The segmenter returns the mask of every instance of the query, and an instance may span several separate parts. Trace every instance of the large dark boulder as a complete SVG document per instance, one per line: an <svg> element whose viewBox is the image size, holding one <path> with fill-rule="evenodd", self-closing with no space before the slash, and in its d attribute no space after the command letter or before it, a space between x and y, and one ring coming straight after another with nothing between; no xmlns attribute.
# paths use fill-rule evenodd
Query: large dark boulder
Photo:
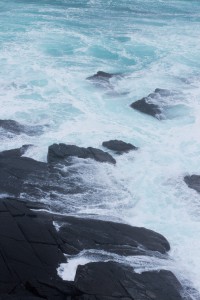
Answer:
<svg viewBox="0 0 200 300"><path fill-rule="evenodd" d="M58 235L65 245L65 252L69 254L76 254L85 249L93 249L102 250L127 256L128 255L141 255L152 251L164 254L171 248L164 236L151 230L145 228L133 227L129 225L119 223L90 219L70 217L67 216L60 220L61 226Z"/></svg>
<svg viewBox="0 0 200 300"><path fill-rule="evenodd" d="M99 162L105 162L109 163L114 164L116 163L115 159L108 153L96 148L88 147L89 148L80 147L73 145L67 145L62 143L60 144L54 144L49 147L47 159L48 163L63 163L70 159L70 158L75 157L86 159L90 158L95 160Z"/></svg>
<svg viewBox="0 0 200 300"><path fill-rule="evenodd" d="M30 136L39 135L40 135L43 133L44 129L44 127L40 125L36 125L32 126L28 125L23 125L16 121L12 120L0 120L0 128L1 128L6 132L17 135L19 135L23 133Z"/></svg>
<svg viewBox="0 0 200 300"><path fill-rule="evenodd" d="M199 193L200 193L200 175L188 175L184 177L184 180L186 184L187 184L189 188L191 188L195 190Z"/></svg>
<svg viewBox="0 0 200 300"><path fill-rule="evenodd" d="M106 141L102 143L103 146L113 151L114 151L118 154L126 153L132 150L136 150L139 148L137 147L136 147L130 143L127 143L120 140L109 140L111 141Z"/></svg>
<svg viewBox="0 0 200 300"><path fill-rule="evenodd" d="M154 93L149 94L148 96L134 102L130 105L132 108L137 110L148 115L161 119L162 117L162 113L163 111L159 104L161 98L167 97L171 95L171 93L169 90L163 89L157 89L159 88L155 89Z"/></svg>
<svg viewBox="0 0 200 300"><path fill-rule="evenodd" d="M83 266L78 266L78 267L75 279L75 285L82 293L91 295L86 299L90 300L94 299L99 300L112 300L116 299L133 300L179 300L183 299L181 295L182 289L181 285L174 275L169 271L164 270L156 272L157 271L146 272L139 274L134 272L133 268L114 262L99 262L97 263L90 263Z"/></svg>

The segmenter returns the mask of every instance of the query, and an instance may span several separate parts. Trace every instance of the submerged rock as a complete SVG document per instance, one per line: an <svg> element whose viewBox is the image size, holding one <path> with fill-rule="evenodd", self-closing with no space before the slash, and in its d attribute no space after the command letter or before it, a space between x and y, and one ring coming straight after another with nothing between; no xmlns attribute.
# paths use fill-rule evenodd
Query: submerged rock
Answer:
<svg viewBox="0 0 200 300"><path fill-rule="evenodd" d="M87 148L80 147L73 145L68 145L64 144L60 143L62 144L54 144L49 147L48 151L48 155L47 157L48 163L63 163L68 159L72 157L76 157L86 159L90 158L95 160L99 162L105 162L109 163L114 164L116 163L115 159L108 153L96 148L89 147Z"/></svg>
<svg viewBox="0 0 200 300"><path fill-rule="evenodd" d="M170 90L158 88L156 88L154 92L155 94L159 94L160 96L167 97L173 94Z"/></svg>
<svg viewBox="0 0 200 300"><path fill-rule="evenodd" d="M87 80L102 81L100 80L106 81L110 81L108 80L115 76L119 76L119 74L117 74L107 73L102 71L98 71L97 73L89 77L87 77Z"/></svg>
<svg viewBox="0 0 200 300"><path fill-rule="evenodd" d="M164 270L158 271L144 272L140 274L135 273L132 267L127 266L114 262L99 262L97 263L90 263L82 266L78 266L75 279L75 287L79 289L82 293L91 295L86 299L111 300L117 299L136 300L179 300L183 299L181 295L182 290L182 286L172 272Z"/></svg>
<svg viewBox="0 0 200 300"><path fill-rule="evenodd" d="M10 133L17 135L19 135L23 133L29 135L29 136L40 135L42 134L44 129L43 126L39 125L32 126L28 125L23 125L16 121L12 120L0 120L0 128L1 128L7 132Z"/></svg>
<svg viewBox="0 0 200 300"><path fill-rule="evenodd" d="M199 193L200 193L200 175L193 175L189 176L190 175L184 177L184 179L185 183L187 184L189 188L191 188L195 190Z"/></svg>
<svg viewBox="0 0 200 300"><path fill-rule="evenodd" d="M137 110L141 112L157 118L160 119L161 119L162 109L157 102L158 102L160 97L166 97L171 95L171 93L169 90L163 89L157 89L159 88L155 89L154 93L149 94L148 96L134 102L130 105L132 108Z"/></svg>
<svg viewBox="0 0 200 300"><path fill-rule="evenodd" d="M119 79L123 76L121 74L107 73L102 71L98 71L97 73L91 76L86 78L88 80L92 82L96 87L105 89L108 91L107 94L107 95L116 97L118 97L128 93L126 92L122 92L115 91L115 88L113 84L112 83L112 79Z"/></svg>
<svg viewBox="0 0 200 300"><path fill-rule="evenodd" d="M139 148L129 143L124 142L120 140L109 140L111 141L106 141L102 143L103 146L109 149L114 151L118 154L126 153L132 150L136 150Z"/></svg>

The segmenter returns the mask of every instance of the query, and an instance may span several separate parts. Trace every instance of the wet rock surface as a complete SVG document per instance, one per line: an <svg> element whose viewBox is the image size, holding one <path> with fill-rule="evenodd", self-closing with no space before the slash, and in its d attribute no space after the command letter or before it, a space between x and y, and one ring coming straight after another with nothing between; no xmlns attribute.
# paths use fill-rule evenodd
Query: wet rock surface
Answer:
<svg viewBox="0 0 200 300"><path fill-rule="evenodd" d="M148 95L148 96L134 102L130 105L132 108L137 110L141 112L159 119L162 119L162 113L163 111L160 105L159 104L161 98L163 98L167 97L171 95L171 93L170 91L165 89L161 89L157 88L154 92Z"/></svg>
<svg viewBox="0 0 200 300"><path fill-rule="evenodd" d="M36 213L27 208L25 204L14 199L0 199L0 266L1 270L0 275L0 299L30 299L27 297L33 297L45 299L62 299L62 289L70 295L73 295L73 288L69 282L65 284L58 278L56 270L59 263L65 261L65 257L60 249L58 238L56 235L56 231L51 222L38 217Z"/></svg>
<svg viewBox="0 0 200 300"><path fill-rule="evenodd" d="M82 193L87 188L82 185L77 183L77 175L72 172L63 172L61 168L56 167L56 163L65 163L67 158L70 160L73 156L85 158L91 158L100 162L108 162L113 164L116 162L111 155L98 149L92 148L81 148L76 146L68 147L65 145L61 146L56 144L51 147L50 148L48 156L49 163L41 162L24 156L27 149L33 145L25 145L20 148L0 152L0 193L5 193L11 196L19 197L25 195L32 198L39 199L47 197L50 199L53 198L60 197L61 195Z"/></svg>
<svg viewBox="0 0 200 300"><path fill-rule="evenodd" d="M138 148L131 144L120 140L109 140L111 141L106 141L102 143L102 147L103 146L109 149L110 150L114 151L118 154L121 154L126 153L132 150L137 150Z"/></svg>
<svg viewBox="0 0 200 300"><path fill-rule="evenodd" d="M185 183L187 184L189 188L191 188L195 190L199 193L200 193L200 175L187 175L189 176L185 176L184 179Z"/></svg>
<svg viewBox="0 0 200 300"><path fill-rule="evenodd" d="M146 98L142 98L142 99L135 102L131 104L131 107L143 113L147 114L151 116L156 117L162 113L162 112L158 105L148 102L150 101Z"/></svg>
<svg viewBox="0 0 200 300"><path fill-rule="evenodd" d="M24 202L13 199L5 198L0 200L0 299L19 299L23 300L28 299L45 299L72 300L97 299L101 300L116 299L142 299L177 300L182 299L180 295L181 285L172 273L167 271L153 272L147 272L140 274L136 274L132 268L115 262L101 263L103 262L92 263L78 267L74 282L62 281L58 276L56 270L60 263L67 261L63 253L67 250L66 245L66 238L69 247L74 248L74 243L80 245L79 250L86 245L85 239L88 228L93 226L93 230L97 234L88 234L92 241L91 246L105 241L116 247L118 237L123 238L122 242L134 240L134 229L127 225L105 222L96 220L78 219L74 217L66 217L30 210L31 205L28 201ZM153 244L161 242L164 251L168 250L169 246L168 242L160 235L148 230L143 229L149 236L140 233L141 228L136 228L139 240L144 239L144 243L152 240ZM62 222L61 231L57 231L53 225L53 221ZM40 204L34 203L34 209L41 208ZM110 227L109 232L104 232L104 236L101 237L102 232ZM82 222L82 231L77 233L78 227L80 231ZM74 231L69 229L75 227ZM108 252L111 249L109 245Z"/></svg>
<svg viewBox="0 0 200 300"><path fill-rule="evenodd" d="M98 263L90 263L86 265L78 267L75 279L75 285L81 292L96 296L94 299L105 300L109 299L144 300L181 300L182 298L180 294L181 286L175 276L170 272L165 270L157 272L145 272L141 274L136 274L131 267L126 266L113 262L104 263L100 262ZM88 277L91 283L92 284L88 285Z"/></svg>
<svg viewBox="0 0 200 300"><path fill-rule="evenodd" d="M115 262L106 263L100 262L92 263L78 268L74 282L64 281L57 275L57 269L61 263L66 263L66 254L70 256L79 255L83 250L104 251L114 259L115 255L125 256L134 255L154 256L167 259L166 253L170 248L168 241L160 234L148 229L135 227L120 223L70 216L64 216L48 212L49 206L53 205L53 198L48 200L48 205L40 202L44 192L52 193L56 191L64 195L81 192L78 186L72 180L69 172L63 174L62 169L57 168L57 163L69 156L77 155L77 157L88 158L88 155L100 155L99 161L105 160L104 152L74 146L68 148L67 145L62 146L54 144L51 154L49 163L40 162L24 156L26 152L33 145L25 145L20 148L0 152L0 193L10 193L13 198L0 198L0 300L10 299L31 300L35 299L98 300L124 299L141 300L157 299L162 300L176 300L182 299L179 292L181 287L177 280L171 272L164 271L156 272L147 272L137 275L132 268ZM16 199L25 193L29 200ZM64 206L70 205L70 199Z"/></svg>
<svg viewBox="0 0 200 300"><path fill-rule="evenodd" d="M65 216L63 220L64 225L62 225L58 233L65 246L65 252L72 255L76 254L85 249L93 249L102 250L126 256L129 255L142 255L149 251L159 252L163 254L167 252L170 248L168 241L161 235L145 228L134 227L124 224L111 222L92 219L88 219L71 217Z"/></svg>
<svg viewBox="0 0 200 300"><path fill-rule="evenodd" d="M0 128L4 130L5 132L10 133L16 135L25 134L31 136L37 135L41 135L43 133L44 129L44 127L40 125L37 125L33 126L20 124L19 122L12 120L0 120Z"/></svg>
<svg viewBox="0 0 200 300"><path fill-rule="evenodd" d="M46 177L48 173L48 168L47 164L42 162L36 161L30 158L22 157L24 153L28 146L24 146L20 148L4 151L0 153L0 192L5 193L19 197L20 193L24 192L27 187L29 186L29 192L34 186L30 186L28 182L31 178L31 177L37 179L37 183L41 179Z"/></svg>
<svg viewBox="0 0 200 300"><path fill-rule="evenodd" d="M75 145L68 145L64 144L60 143L62 144L54 144L49 147L48 151L48 155L47 157L48 163L64 163L68 158L68 162L70 162L69 159L73 157L76 157L86 159L90 158L99 162L105 162L109 163L114 164L116 163L115 159L108 153L96 148L90 147L86 148L82 147L79 147Z"/></svg>

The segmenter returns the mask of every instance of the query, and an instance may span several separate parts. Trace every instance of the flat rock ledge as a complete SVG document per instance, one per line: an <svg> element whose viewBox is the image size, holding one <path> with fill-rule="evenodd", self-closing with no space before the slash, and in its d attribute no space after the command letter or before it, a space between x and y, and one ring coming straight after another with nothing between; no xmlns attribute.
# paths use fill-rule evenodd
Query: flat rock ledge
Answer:
<svg viewBox="0 0 200 300"><path fill-rule="evenodd" d="M110 150L114 151L118 154L121 154L126 153L132 150L136 150L139 148L137 147L136 147L130 143L127 143L123 141L119 140L108 140L110 141L106 141L102 143L102 147L103 146Z"/></svg>
<svg viewBox="0 0 200 300"><path fill-rule="evenodd" d="M179 282L171 272L167 271L137 273L130 267L114 262L97 262L78 267L74 282L64 281L59 278L56 270L60 263L66 262L66 258L63 253L70 254L77 253L83 249L92 248L101 249L125 255L135 255L134 250L144 254L144 250L159 253L166 253L169 249L169 244L163 236L150 230L117 223L71 217L67 217L37 211L42 205L35 203L18 201L17 199L4 198L0 200L0 300L32 300L36 299L63 300L112 300L116 299L131 300L180 300L182 288ZM53 225L53 221L58 223L62 226L58 232ZM127 252L122 245L128 246L132 250Z"/></svg>

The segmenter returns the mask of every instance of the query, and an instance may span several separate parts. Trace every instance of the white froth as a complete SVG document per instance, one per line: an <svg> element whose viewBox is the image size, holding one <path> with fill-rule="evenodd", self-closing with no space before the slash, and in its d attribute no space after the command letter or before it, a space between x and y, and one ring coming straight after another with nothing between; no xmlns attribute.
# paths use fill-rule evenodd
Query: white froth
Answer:
<svg viewBox="0 0 200 300"><path fill-rule="evenodd" d="M171 243L170 261L162 261L149 258L131 258L126 261L139 270L166 268L174 271L182 283L186 278L200 293L200 195L186 186L182 178L187 174L200 174L200 76L199 71L200 51L199 37L200 27L197 1L142 1L111 1L93 0L82 3L83 7L78 7L74 1L62 1L63 5L49 2L43 6L33 1L25 4L21 1L16 5L16 1L2 0L0 5L6 9L0 12L1 27L0 32L0 101L1 105L0 119L13 119L25 125L46 125L43 135L35 137L30 137L24 134L12 137L2 136L0 151L20 147L24 144L35 144L24 155L38 160L47 161L47 147L54 143L63 143L97 147L103 149L102 142L111 139L120 139L132 143L140 149L121 156L113 155L117 161L116 166L89 161L77 160L75 165L65 170L75 172L73 181L86 189L83 194L60 195L60 201L52 203L52 207L61 208L63 213L69 208L71 214L92 215L97 217L118 220L137 226L142 226L161 232ZM157 88L163 88L175 91L175 95L166 99L162 105L170 106L166 120L160 121L129 108L131 103L153 92ZM112 80L112 86L107 89L94 86L91 82L84 79L100 70L123 73L124 77L119 80ZM59 267L59 273L64 280L73 280L77 265L93 261L94 258L81 256L69 259L68 263ZM41 201L50 200L49 196Z"/></svg>

